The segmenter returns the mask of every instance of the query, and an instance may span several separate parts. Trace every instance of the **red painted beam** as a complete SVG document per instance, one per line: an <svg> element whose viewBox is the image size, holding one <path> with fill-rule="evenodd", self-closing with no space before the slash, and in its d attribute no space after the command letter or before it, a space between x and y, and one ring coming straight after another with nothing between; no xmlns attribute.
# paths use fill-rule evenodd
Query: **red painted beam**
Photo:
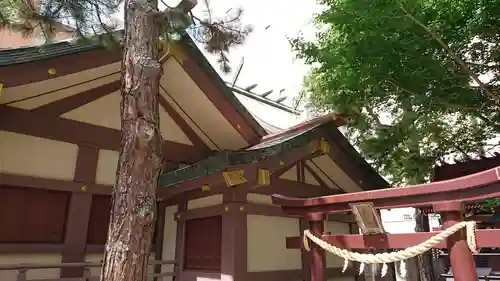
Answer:
<svg viewBox="0 0 500 281"><path fill-rule="evenodd" d="M105 48L99 48L97 49L75 53L68 55L61 55L51 58L34 60L24 63L15 64L0 68L0 75L5 88L13 87L51 79L99 67L105 65L121 61L121 51L111 51ZM51 68L56 69L57 73L53 75L46 71ZM25 73L29 73L29 75L21 75Z"/></svg>
<svg viewBox="0 0 500 281"><path fill-rule="evenodd" d="M159 97L159 103L160 105L185 134L194 146L197 147L206 152L207 155L210 154L210 150L208 146L204 142L196 133L190 125L184 119L165 98L165 97L160 94ZM160 90L163 91L166 95L170 95L164 88L164 87L160 85Z"/></svg>
<svg viewBox="0 0 500 281"><path fill-rule="evenodd" d="M204 93L209 100L232 125L237 132L241 134L246 141L251 145L256 145L264 134L264 131L259 132L253 128L252 124L249 123L229 100L225 97L221 89L216 86L216 83L221 81L215 81L220 77L210 77L200 66L200 62L195 60L192 52L189 56L184 57L182 62L179 63L192 80ZM223 83L221 87L227 87Z"/></svg>
<svg viewBox="0 0 500 281"><path fill-rule="evenodd" d="M421 232L417 233L397 234L358 235L323 235L322 239L326 241L330 244L343 249L366 249L370 248L381 249L402 249L414 246L422 242L439 233L440 232ZM497 238L500 236L500 229L489 229L487 230L476 230L477 246L479 248L500 247L500 239ZM286 237L286 249L300 249L302 247L302 237ZM447 249L446 241L444 241L435 248Z"/></svg>
<svg viewBox="0 0 500 281"><path fill-rule="evenodd" d="M223 173L225 171L238 170L242 169L245 170L244 176L248 181L233 188L235 188L248 190L251 194L253 188L258 186L257 179L257 169L259 168L268 169L272 174L279 170L282 166L286 166L292 163L295 163L308 156L316 152L319 146L319 141L320 135L318 135L316 139L311 140L308 144L291 150L281 154L272 156L258 163L253 163L230 166L223 171L214 172L213 174L203 175L196 178L190 179L174 184L167 186L159 186L166 189L160 192L162 197L167 199L182 193L194 190L201 189L202 185L209 185L211 189L225 184ZM203 166L205 163L194 164L197 165ZM245 153L252 153L251 150Z"/></svg>
<svg viewBox="0 0 500 281"><path fill-rule="evenodd" d="M376 208L380 209L410 207L431 207L435 203L453 200L456 201L467 202L490 198L500 197L500 167L479 173L451 180L412 186L404 188L395 188L371 191L359 192L305 199L303 198L294 198L277 195L273 195L273 204L282 205L285 211L295 214L304 214L314 212L342 212L350 210L349 203L360 202L373 202Z"/></svg>
<svg viewBox="0 0 500 281"><path fill-rule="evenodd" d="M269 195L276 193L285 194L293 194L298 197L307 197L322 196L334 194L339 194L344 193L340 190L336 189L332 189L326 186L308 184L290 180L277 178L273 178L269 181L272 183L268 186L260 186L256 188L250 189L251 192Z"/></svg>
<svg viewBox="0 0 500 281"><path fill-rule="evenodd" d="M92 88L88 90L82 92L75 95L72 95L38 107L31 110L37 114L55 116L60 116L77 108L94 101L98 99L114 92L120 90L121 85L121 81L119 80L112 82ZM119 73L119 71L116 72L111 74L111 75Z"/></svg>
<svg viewBox="0 0 500 281"><path fill-rule="evenodd" d="M72 120L63 118L40 114L30 111L2 105L0 105L0 130L27 135L87 146L119 151L120 147L120 131L118 130ZM169 161L179 163L192 163L205 158L206 152L193 146L169 141L164 141L164 158Z"/></svg>

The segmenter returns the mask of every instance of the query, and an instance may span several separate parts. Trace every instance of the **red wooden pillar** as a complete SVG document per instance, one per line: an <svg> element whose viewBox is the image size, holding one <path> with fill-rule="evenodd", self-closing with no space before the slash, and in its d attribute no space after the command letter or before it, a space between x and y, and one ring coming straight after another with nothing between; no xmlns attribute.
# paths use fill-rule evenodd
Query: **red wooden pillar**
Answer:
<svg viewBox="0 0 500 281"><path fill-rule="evenodd" d="M302 280L305 281L310 281L311 269L311 263L310 252L306 251L303 247L301 247L301 251L302 271ZM299 232L301 236L303 235L304 231L304 230L309 229L309 222L307 219L301 218L299 221Z"/></svg>
<svg viewBox="0 0 500 281"><path fill-rule="evenodd" d="M453 277L455 281L469 281L478 280L474 259L467 244L465 229L462 229L448 238L447 245L450 255L450 261L452 268ZM447 228L459 222L463 221L463 205L459 202L446 202L433 205L435 211L441 214L444 228Z"/></svg>
<svg viewBox="0 0 500 281"><path fill-rule="evenodd" d="M245 280L247 272L247 217L243 205L246 201L247 195L243 192L238 192L236 188L222 194L225 207L225 211L222 217L222 234L221 257L221 281L240 281Z"/></svg>
<svg viewBox="0 0 500 281"><path fill-rule="evenodd" d="M311 254L311 281L326 281L326 258L325 251L315 244L310 242ZM309 217L309 229L314 236L320 237L323 235L324 229L324 221L326 218L326 216L321 214L314 214Z"/></svg>

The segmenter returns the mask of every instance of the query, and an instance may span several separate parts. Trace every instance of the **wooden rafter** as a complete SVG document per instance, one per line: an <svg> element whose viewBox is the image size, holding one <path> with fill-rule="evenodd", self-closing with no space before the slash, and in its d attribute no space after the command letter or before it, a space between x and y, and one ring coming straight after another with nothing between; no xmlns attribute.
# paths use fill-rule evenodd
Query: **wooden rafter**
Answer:
<svg viewBox="0 0 500 281"><path fill-rule="evenodd" d="M314 158L320 155L324 154L324 152L317 150L319 151L314 152L311 154L307 155L301 159L300 160L299 162L293 163L287 165L281 166L281 168L276 171L277 172L272 173L271 178L278 178L298 164L301 161L306 161Z"/></svg>
<svg viewBox="0 0 500 281"><path fill-rule="evenodd" d="M110 51L104 48L97 48L97 49L63 55L15 64L4 67L0 67L0 76L5 88L13 87L37 82L64 76L118 62L121 60L121 53L116 51ZM56 70L55 75L47 72L52 68ZM21 75L25 73L29 73L29 75Z"/></svg>
<svg viewBox="0 0 500 281"><path fill-rule="evenodd" d="M251 145L257 144L260 140L262 136L253 129L238 111L235 106L230 103L221 91L216 85L214 79L219 79L222 86L221 87L227 88L224 82L218 77L209 77L201 68L196 61L189 57L185 57L183 61L178 64L182 66L184 70L196 85L203 91L206 96L221 113L232 125L236 131L240 133L247 142ZM228 88L227 91L231 92Z"/></svg>
<svg viewBox="0 0 500 281"><path fill-rule="evenodd" d="M243 170L243 177L247 182L232 188L247 189L251 189L258 186L258 169L266 169L272 174L289 165L294 164L309 155L316 153L314 149L318 144L318 140L310 140L308 144L290 150L280 155L270 156L258 163L239 164L231 165L221 170L216 170L208 174L201 176L192 176L192 178L179 178L177 174L173 181L169 180L167 176L164 178L160 177L160 189L166 189L162 193L167 198L189 191L199 189L204 185L208 185L211 187L226 185L223 174L229 172ZM196 164L202 169L203 162Z"/></svg>
<svg viewBox="0 0 500 281"><path fill-rule="evenodd" d="M304 167L313 177L321 186L324 186L329 187L329 185L313 170L310 167L307 163L304 163ZM336 186L337 186L340 191L345 192L342 188L335 183L331 178L326 175L324 176L327 176L330 181ZM312 162L315 159L311 159ZM315 165L316 165L314 162L312 163Z"/></svg>
<svg viewBox="0 0 500 281"><path fill-rule="evenodd" d="M98 99L114 92L120 89L121 81L114 81L88 90L53 102L43 105L31 110L32 111L38 114L54 116L59 116L63 114L71 111L82 106Z"/></svg>
<svg viewBox="0 0 500 281"><path fill-rule="evenodd" d="M196 133L189 125L180 115L166 99L160 94L159 99L160 106L165 110L172 119L181 129L185 133L187 137L195 147L199 147L202 150L207 152L207 155L210 150L206 144Z"/></svg>
<svg viewBox="0 0 500 281"><path fill-rule="evenodd" d="M44 138L81 145L85 145L105 149L118 151L120 147L120 131L115 129L107 128L63 118L38 114L31 111L0 105L0 130L21 134ZM172 162L181 163L194 163L206 157L206 153L198 148L189 145L168 141L164 141L164 151L168 151L165 155L165 159Z"/></svg>
<svg viewBox="0 0 500 281"><path fill-rule="evenodd" d="M256 188L251 191L267 195L278 194L290 194L292 190L294 194L298 194L294 196L301 197L310 197L340 194L344 192L334 190L324 186L320 186L308 184L290 180L282 179L276 178L278 179L271 179L270 189L269 186L261 186Z"/></svg>
<svg viewBox="0 0 500 281"><path fill-rule="evenodd" d="M372 168L365 162L357 166L354 161L351 161L352 157L344 150L344 146L350 145L343 135L337 130L336 131L330 130L329 132L325 132L326 138L329 143L334 144L329 146L329 151L327 154L347 176L363 190L370 190L388 187L386 186L375 186L382 184L383 180L375 171L370 171L371 173L367 170ZM359 155L360 161L364 161ZM351 149L355 152L354 148ZM376 179L372 178L376 176ZM387 185L387 183L383 183Z"/></svg>

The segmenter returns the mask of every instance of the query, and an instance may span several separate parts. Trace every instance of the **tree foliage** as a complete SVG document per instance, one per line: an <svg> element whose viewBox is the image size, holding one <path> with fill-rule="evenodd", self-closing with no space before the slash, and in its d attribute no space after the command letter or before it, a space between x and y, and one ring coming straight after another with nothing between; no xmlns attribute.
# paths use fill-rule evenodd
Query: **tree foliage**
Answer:
<svg viewBox="0 0 500 281"><path fill-rule="evenodd" d="M500 133L500 90L497 83L500 73L500 0L425 0L413 1L383 0L320 0L325 9L314 18L318 26L317 39L309 42L301 37L290 40L299 57L314 67L305 80L305 90L309 95L309 101L318 112L334 110L352 116L347 128L347 136L377 168L395 184L412 184L428 181L435 164L457 159L461 160L486 155L487 141Z"/></svg>
<svg viewBox="0 0 500 281"><path fill-rule="evenodd" d="M109 47L116 47L120 41L113 32L120 27L119 23L111 16L119 11L124 2L123 0L0 0L0 29L5 28L22 32L24 36L42 36L46 43L53 43L56 38L56 33L62 31L56 27L63 24L67 33L82 40L98 40L103 44ZM233 9L221 19L213 19L209 11L204 19L196 16L181 7L171 7L160 0L161 5L167 7L160 11L157 7L153 7L157 12L159 28L160 28L159 39L165 43L178 40L184 32L190 33L194 39L203 45L207 51L214 55L218 56L218 61L223 72L230 72L228 53L231 47L243 44L247 36L251 33L252 29L251 25L242 25L241 18L243 12L241 8Z"/></svg>

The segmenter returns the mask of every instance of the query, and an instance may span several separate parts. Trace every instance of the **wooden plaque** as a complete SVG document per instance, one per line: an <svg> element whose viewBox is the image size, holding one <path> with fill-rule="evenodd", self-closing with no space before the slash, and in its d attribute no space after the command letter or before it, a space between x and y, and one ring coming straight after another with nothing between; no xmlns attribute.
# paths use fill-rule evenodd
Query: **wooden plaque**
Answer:
<svg viewBox="0 0 500 281"><path fill-rule="evenodd" d="M353 203L349 204L351 208L362 234L376 234L385 233L380 216L372 203Z"/></svg>

